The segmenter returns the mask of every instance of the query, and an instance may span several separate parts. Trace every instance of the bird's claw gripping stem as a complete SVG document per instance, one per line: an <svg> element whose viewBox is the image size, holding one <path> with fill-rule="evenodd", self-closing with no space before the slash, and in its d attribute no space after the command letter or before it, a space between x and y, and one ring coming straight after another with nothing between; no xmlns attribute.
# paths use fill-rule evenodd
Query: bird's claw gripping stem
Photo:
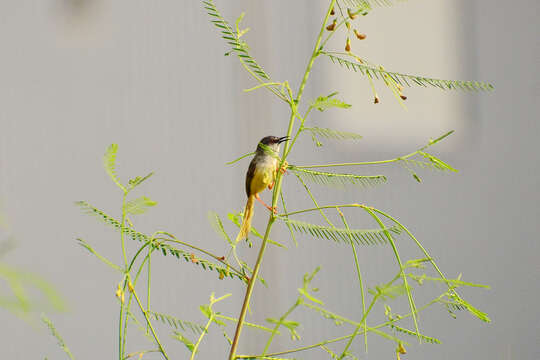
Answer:
<svg viewBox="0 0 540 360"><path fill-rule="evenodd" d="M276 207L272 207L268 205L260 198L258 194L256 194L255 197L259 202L269 210L276 214L278 213L277 206Z"/></svg>

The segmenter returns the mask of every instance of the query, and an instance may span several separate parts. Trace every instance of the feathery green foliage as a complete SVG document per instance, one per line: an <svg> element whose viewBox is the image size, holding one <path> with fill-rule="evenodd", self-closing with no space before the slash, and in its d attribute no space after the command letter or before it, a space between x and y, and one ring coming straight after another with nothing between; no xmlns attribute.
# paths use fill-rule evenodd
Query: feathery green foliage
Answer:
<svg viewBox="0 0 540 360"><path fill-rule="evenodd" d="M130 201L126 203L125 208L126 213L136 215L145 213L148 209L150 207L156 206L157 202L154 201L145 196L138 198Z"/></svg>
<svg viewBox="0 0 540 360"><path fill-rule="evenodd" d="M204 330L204 326L188 321L177 318L170 315L165 314L152 311L148 312L153 316L155 320L158 320L164 324L168 325L176 330L180 329L185 332L187 328L192 332L197 335L201 334Z"/></svg>
<svg viewBox="0 0 540 360"><path fill-rule="evenodd" d="M69 359L74 360L74 359L73 355L56 329L53 324L52 321L46 317L43 313L41 316L41 320L45 323L51 332L51 333L56 339L58 344L66 354L69 358Z"/></svg>
<svg viewBox="0 0 540 360"><path fill-rule="evenodd" d="M412 84L424 87L430 86L445 90L463 90L474 91L483 90L488 91L493 90L493 86L489 83L474 81L445 80L401 73L387 71L380 67L371 66L357 62L348 60L338 56L325 52L320 52L330 58L332 62L355 72L359 72L363 75L367 76L372 79L385 80L385 77L389 77L398 84L410 87Z"/></svg>
<svg viewBox="0 0 540 360"><path fill-rule="evenodd" d="M351 132L347 132L339 131L327 128L311 127L304 127L302 131L306 131L310 132L314 136L318 136L323 138L341 140L349 139L356 140L362 139L362 136Z"/></svg>
<svg viewBox="0 0 540 360"><path fill-rule="evenodd" d="M289 224L295 231L309 235L320 239L331 240L344 243L351 244L351 239L355 244L362 245L369 245L386 244L389 243L384 233L388 231L397 235L401 233L401 229L399 227L395 226L379 229L349 229L332 227L313 224L288 218L280 217L280 219Z"/></svg>
<svg viewBox="0 0 540 360"><path fill-rule="evenodd" d="M169 254L177 258L196 265L205 270L209 270L217 272L220 277L226 277L237 278L245 282L245 277L227 268L204 259L200 258L196 258L192 255L193 253L176 248L168 244L158 241L151 241L150 237L127 226L123 226L123 233L133 240L145 243L149 242L151 247L156 250L157 250L165 256ZM80 206L85 212L95 216L102 221L118 230L122 228L119 221L110 216L86 202L82 201L77 201L76 205Z"/></svg>
<svg viewBox="0 0 540 360"><path fill-rule="evenodd" d="M351 107L351 105L344 102L333 97L339 93L334 92L326 96L321 96L316 99L313 103L311 103L310 107L318 110L321 112L331 108L340 108L347 109Z"/></svg>
<svg viewBox="0 0 540 360"><path fill-rule="evenodd" d="M220 30L221 36L231 47L231 50L236 53L241 62L245 63L253 72L261 78L266 80L270 80L270 78L266 73L250 55L248 51L249 49L246 43L240 39L241 35L238 31L233 30L227 21L223 18L212 0L203 1L204 7L211 18L211 22Z"/></svg>
<svg viewBox="0 0 540 360"><path fill-rule="evenodd" d="M443 304L454 317L454 311L465 310L485 321L490 321L488 316L461 298L456 291L459 286L481 287L485 286L456 279L447 279L426 250L407 228L390 215L370 206L355 204L320 205L304 180L323 185L355 185L365 187L387 183L385 175L357 175L311 170L311 168L378 165L393 163L401 164L419 181L412 168L424 168L452 172L457 170L424 150L453 133L449 132L411 153L388 160L316 165L289 165L288 169L301 182L314 207L293 212L287 212L282 184L285 178L276 168L271 209L276 209L280 199L284 214L270 213L265 230L259 232L253 226L249 232L262 241L255 264L251 267L241 256L241 247L252 246L251 240L246 243L232 241L220 217L212 211L208 216L209 222L218 235L227 241L228 253L222 257L161 230L149 235L138 231L128 215L141 215L157 204L146 196L128 200L131 190L152 176L136 177L123 186L116 174L116 155L119 147L114 144L109 147L103 159L105 169L113 181L123 192L121 218L117 219L83 201L77 202L78 207L119 231L123 260L122 266L115 264L97 252L85 241L78 239L79 244L121 274L115 295L119 300L120 314L118 344L118 359L122 360L149 352L159 352L165 360L170 360L151 322L157 321L174 328L173 338L183 343L191 354L190 360L199 356L198 350L210 327L215 324L222 332L231 347L228 359L285 359L288 354L310 349L319 349L332 359L357 359L350 347L357 335L363 334L366 352L368 331L398 344L397 355L404 352L402 337L416 336L420 342L439 343L438 339L419 333L418 314L433 304ZM313 110L326 111L333 108L348 109L351 105L337 98L336 91L309 102L302 99L303 93L315 62L322 54L335 63L366 76L372 87L376 104L379 100L372 79L382 80L402 104L407 97L402 94L403 85L433 86L442 89L489 90L493 88L490 84L473 81L442 80L388 71L381 66L371 64L350 52L351 29L359 39L366 38L351 26L351 22L359 15L367 15L373 6L389 6L400 0L330 0L310 57L297 92L293 92L288 81L274 82L249 53L249 48L243 37L249 29L240 29L243 12L233 25L223 18L213 0L203 0L202 4L210 17L210 21L218 30L231 49L226 55L236 54L242 66L259 83L245 92L265 88L284 101L291 111L282 153L277 153L260 143L260 148L284 165L293 147L306 138L298 136L307 131L317 145L321 145L320 139L357 140L363 138L358 134L313 126L304 126ZM360 287L362 316L353 320L326 309L317 294L319 289L310 285L318 269L311 273L305 274L295 302L281 317L267 318L272 328L245 321L257 279L267 286L260 273L266 247L270 244L283 245L270 239L271 229L278 218L287 225L294 240L294 233L306 234L313 237L351 245ZM239 279L247 284L242 308L238 318L227 316L213 310L212 306L231 294L216 299L212 293L210 303L198 307L208 322L203 326L171 316L151 311L152 254L157 250L163 255L172 255L205 269L218 272L220 280L226 276ZM292 340L299 340L299 323L288 318L300 306L308 308L339 325L356 328L350 334L308 345L272 353L269 348L281 329L289 333ZM399 272L393 279L366 291L355 248L356 244L367 245L390 244L394 256L388 259L388 266L399 266ZM271 333L261 354L237 355L241 330L245 326ZM391 300L402 301L406 294L410 312L404 315L388 316L388 321L378 325L368 325L367 319L375 305ZM126 355L126 343L130 318L159 348ZM440 283L446 286L446 292L425 305L418 308L413 299L413 291L420 291L420 287L411 287L412 282L422 285L426 283ZM367 213L380 225L378 229L350 229L342 210ZM395 235L406 233L424 254L422 259L405 259L400 252L403 241L397 245ZM327 50L328 40L346 27L346 53ZM313 211L321 215L326 224L310 223L290 218L296 215ZM143 304L136 290L142 288L139 279L145 269L147 303ZM335 227L327 213L338 212L345 228ZM228 217L237 226L241 226L243 213L229 213ZM226 321L236 323L235 335L231 340L226 330ZM415 330L409 330L398 322L407 318L414 322ZM134 254L125 244L126 238L138 241ZM139 321L133 314L131 305L137 306L146 322ZM194 342L183 334L188 330L199 336ZM439 276L428 275L428 264ZM234 163L252 153L243 156L229 163ZM333 348L340 345L344 345L338 352ZM392 330L392 335L385 333L386 328ZM418 269L422 269L422 275L415 274ZM210 258L217 263L199 257ZM325 345L334 343L331 349Z"/></svg>
<svg viewBox="0 0 540 360"><path fill-rule="evenodd" d="M400 327L392 323L388 326L398 332L408 335L418 337L418 336L425 342L435 344L440 344L441 342L437 338L431 337L421 334L419 334L415 332L402 327Z"/></svg>
<svg viewBox="0 0 540 360"><path fill-rule="evenodd" d="M350 184L365 187L375 186L386 183L387 179L384 175L363 175L347 174L326 172L304 169L289 165L288 169L296 175L312 182L322 185L344 186Z"/></svg>
<svg viewBox="0 0 540 360"><path fill-rule="evenodd" d="M116 159L118 148L118 144L111 144L108 148L103 158L103 164L106 171L109 176L114 183L121 189L125 192L126 190L125 186L121 183L116 174Z"/></svg>
<svg viewBox="0 0 540 360"><path fill-rule="evenodd" d="M363 9L368 10L372 8L372 6L391 6L398 2L404 2L408 0L341 0L344 4L352 7L356 9Z"/></svg>

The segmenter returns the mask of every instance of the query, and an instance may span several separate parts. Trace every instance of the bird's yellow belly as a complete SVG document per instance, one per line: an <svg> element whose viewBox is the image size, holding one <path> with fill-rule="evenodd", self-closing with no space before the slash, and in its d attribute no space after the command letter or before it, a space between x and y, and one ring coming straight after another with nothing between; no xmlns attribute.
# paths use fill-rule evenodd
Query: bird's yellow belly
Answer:
<svg viewBox="0 0 540 360"><path fill-rule="evenodd" d="M272 168L268 167L261 167L260 169L256 169L251 183L251 194L256 194L262 192L269 185L274 181L274 172Z"/></svg>

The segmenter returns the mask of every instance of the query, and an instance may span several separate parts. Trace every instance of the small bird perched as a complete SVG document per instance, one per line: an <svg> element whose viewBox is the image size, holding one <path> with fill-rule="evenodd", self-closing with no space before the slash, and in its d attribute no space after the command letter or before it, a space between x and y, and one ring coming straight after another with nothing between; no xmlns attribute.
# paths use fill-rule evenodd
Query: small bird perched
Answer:
<svg viewBox="0 0 540 360"><path fill-rule="evenodd" d="M253 215L254 200L257 199L268 209L275 212L275 209L264 203L258 194L268 187L270 190L273 188L278 169L279 163L278 159L270 154L262 147L258 143L255 155L250 164L246 176L246 191L248 198L244 212L243 220L236 242L247 238L251 227L251 222ZM288 136L281 137L267 136L260 140L260 144L264 145L278 154L280 149L280 144L290 139ZM285 172L286 162L280 171Z"/></svg>

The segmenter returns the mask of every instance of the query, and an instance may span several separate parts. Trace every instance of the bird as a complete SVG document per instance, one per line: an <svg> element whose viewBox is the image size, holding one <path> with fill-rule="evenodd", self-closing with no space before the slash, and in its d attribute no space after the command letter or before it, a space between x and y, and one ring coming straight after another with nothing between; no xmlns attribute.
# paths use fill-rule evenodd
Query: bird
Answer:
<svg viewBox="0 0 540 360"><path fill-rule="evenodd" d="M289 136L278 137L274 136L266 136L259 141L254 157L250 163L246 176L245 187L248 199L245 207L243 219L239 234L236 239L236 243L247 238L250 231L253 214L254 203L255 199L261 202L265 207L271 211L276 212L276 209L269 206L260 199L259 194L266 188L271 189L273 188L279 165L279 161L277 155L279 152L281 143L289 140ZM280 171L284 173L287 166L285 161ZM274 157L268 149L274 151L276 155ZM265 146L260 146L261 143Z"/></svg>

